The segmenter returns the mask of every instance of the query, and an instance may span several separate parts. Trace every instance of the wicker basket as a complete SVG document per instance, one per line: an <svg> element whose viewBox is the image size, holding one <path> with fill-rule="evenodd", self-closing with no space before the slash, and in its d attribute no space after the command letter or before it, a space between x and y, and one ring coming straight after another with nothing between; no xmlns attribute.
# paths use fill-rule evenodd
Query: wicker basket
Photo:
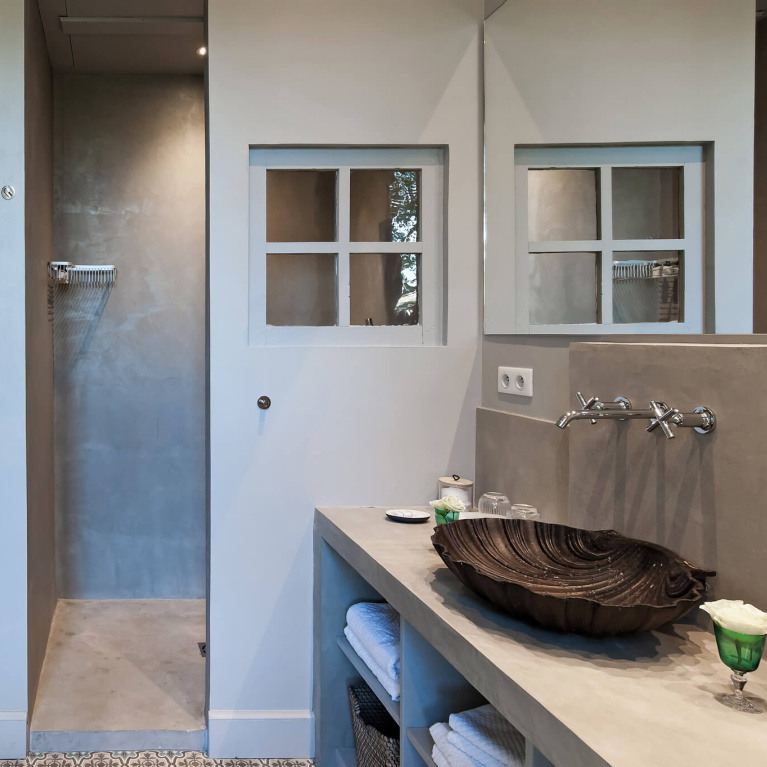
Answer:
<svg viewBox="0 0 767 767"><path fill-rule="evenodd" d="M349 685L348 692L353 722L357 767L399 767L400 757L399 727L373 692L365 683L361 683Z"/></svg>

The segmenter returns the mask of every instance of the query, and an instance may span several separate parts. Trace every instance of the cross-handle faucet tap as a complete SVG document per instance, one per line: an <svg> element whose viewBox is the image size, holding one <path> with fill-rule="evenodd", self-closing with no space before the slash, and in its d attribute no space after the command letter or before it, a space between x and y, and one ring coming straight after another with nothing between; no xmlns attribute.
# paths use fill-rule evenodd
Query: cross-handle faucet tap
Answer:
<svg viewBox="0 0 767 767"><path fill-rule="evenodd" d="M647 427L646 431L651 432L660 427L667 439L674 439L675 435L672 430L670 424L673 418L678 412L674 409L668 407L665 403L657 401L650 401L650 409L654 417L651 418L651 424Z"/></svg>
<svg viewBox="0 0 767 767"><path fill-rule="evenodd" d="M609 403L604 403L597 397L585 398L580 391L576 395L582 410L568 412L562 415L555 424L563 430L574 420L589 420L593 425L599 420L622 420L648 419L652 422L646 431L651 432L660 428L667 439L673 439L675 435L672 426L694 428L698 433L707 434L713 431L716 425L716 416L710 408L698 407L691 413L683 413L676 409L670 407L663 402L654 400L649 403L649 408L645 410L634 410L629 400L621 396Z"/></svg>

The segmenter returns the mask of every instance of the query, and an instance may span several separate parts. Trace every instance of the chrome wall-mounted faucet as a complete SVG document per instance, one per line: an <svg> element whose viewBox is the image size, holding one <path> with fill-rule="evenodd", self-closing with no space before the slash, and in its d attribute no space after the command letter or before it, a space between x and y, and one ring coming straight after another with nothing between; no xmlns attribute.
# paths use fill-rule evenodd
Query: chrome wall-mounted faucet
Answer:
<svg viewBox="0 0 767 767"><path fill-rule="evenodd" d="M618 397L612 402L603 402L597 397L585 398L580 391L576 396L581 407L580 411L573 411L563 414L555 424L563 430L574 420L588 420L594 425L599 420L621 420L648 419L651 423L646 429L649 433L659 428L668 439L673 439L675 435L672 427L694 428L696 432L703 434L711 433L716 427L716 416L709 407L697 407L692 413L683 413L677 409L669 407L665 402L651 401L648 409L633 409L631 401L624 397Z"/></svg>

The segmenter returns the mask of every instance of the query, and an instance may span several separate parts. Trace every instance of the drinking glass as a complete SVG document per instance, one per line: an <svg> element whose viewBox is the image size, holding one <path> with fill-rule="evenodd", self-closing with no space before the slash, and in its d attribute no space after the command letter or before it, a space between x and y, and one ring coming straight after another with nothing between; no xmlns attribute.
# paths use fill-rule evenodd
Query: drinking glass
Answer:
<svg viewBox="0 0 767 767"><path fill-rule="evenodd" d="M536 520L540 520L540 513L535 507L525 504L515 504L510 507L508 514L507 512L507 517L513 519Z"/></svg>
<svg viewBox="0 0 767 767"><path fill-rule="evenodd" d="M506 517L512 507L508 497L498 492L485 492L479 500L478 509L480 513Z"/></svg>
<svg viewBox="0 0 767 767"><path fill-rule="evenodd" d="M746 682L745 674L756 670L760 663L767 635L759 635L743 634L721 627L718 623L714 622L715 635L720 658L724 664L732 670L731 678L734 690L733 694L717 696L720 702L735 710L750 713L763 713L753 703L744 697L743 692Z"/></svg>

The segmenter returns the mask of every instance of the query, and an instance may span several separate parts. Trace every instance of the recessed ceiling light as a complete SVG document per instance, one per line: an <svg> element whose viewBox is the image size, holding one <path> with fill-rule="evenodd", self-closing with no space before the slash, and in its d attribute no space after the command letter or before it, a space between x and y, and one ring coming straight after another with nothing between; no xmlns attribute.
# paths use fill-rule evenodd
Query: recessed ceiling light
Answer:
<svg viewBox="0 0 767 767"><path fill-rule="evenodd" d="M205 56L207 53L207 48L204 46L202 46L196 50L197 54L201 56Z"/></svg>

